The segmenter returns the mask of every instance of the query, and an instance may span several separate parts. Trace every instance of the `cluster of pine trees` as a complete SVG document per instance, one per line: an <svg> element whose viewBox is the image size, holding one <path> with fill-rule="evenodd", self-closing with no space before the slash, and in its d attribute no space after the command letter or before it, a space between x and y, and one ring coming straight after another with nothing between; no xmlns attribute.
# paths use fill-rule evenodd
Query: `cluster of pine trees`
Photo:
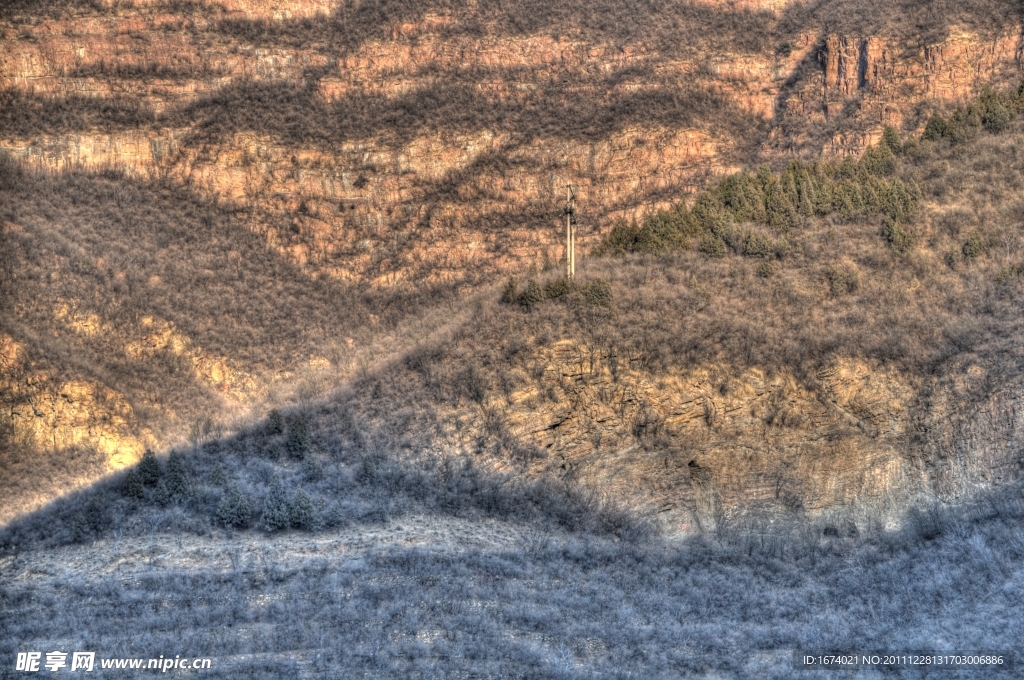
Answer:
<svg viewBox="0 0 1024 680"><path fill-rule="evenodd" d="M764 165L754 174L745 171L726 177L714 187L699 194L690 209L682 200L669 210L659 211L647 217L642 224L618 222L594 251L595 255L623 255L627 253L656 253L696 246L707 255L720 256L729 252L766 259L783 256L789 247L785 235L812 217L840 213L848 217L872 213L884 215L889 231L905 234L901 226L915 211L920 195L918 187L895 176L899 157L907 149L896 130L888 127L879 145L869 148L859 160L848 158L839 163L791 161L783 173L776 173ZM771 230L750 229L750 225L765 225Z"/></svg>
<svg viewBox="0 0 1024 680"><path fill-rule="evenodd" d="M192 481L184 455L176 451L170 454L166 466L162 466L153 452L147 450L141 461L126 474L121 489L124 495L138 502L147 502L163 506L189 503L208 512L213 511L213 519L222 526L240 529L248 528L255 523L259 528L271 533L291 528L314 530L322 525L320 511L307 492L301 488L292 489L278 478L272 480L261 505L255 501L253 492L230 482L222 464L215 465L210 475L197 487ZM285 451L309 464L314 459L306 456L309 443L308 424L302 419L297 417L288 428L289 436L285 441ZM101 508L89 507L75 522L76 537L82 540L98 532L106 520ZM284 428L284 418L275 409L268 420L268 434L283 434L274 428ZM309 465L303 465L307 478L311 477ZM211 506L211 498L218 500ZM315 469L322 477L322 470Z"/></svg>
<svg viewBox="0 0 1024 680"><path fill-rule="evenodd" d="M163 470L154 453L147 449L139 464L128 472L124 481L123 492L130 498L151 500L161 505L168 505L176 499L188 497L193 490L185 461L181 453L173 452L168 459L166 470ZM147 492L147 487L153 488Z"/></svg>
<svg viewBox="0 0 1024 680"><path fill-rule="evenodd" d="M585 282L569 279L564 277L550 281L542 285L534 278L529 278L523 288L519 288L518 279L510 276L503 290L501 301L507 304L517 304L529 310L548 300L574 300L598 307L609 307L612 302L612 290L609 283L600 278L595 278Z"/></svg>
<svg viewBox="0 0 1024 680"><path fill-rule="evenodd" d="M977 98L967 105L956 108L948 119L936 112L931 116L922 135L922 140L935 141L942 139L949 139L956 143L970 140L983 130L993 133L1002 132L1024 109L1024 81L1015 91L1001 94L988 87L983 90Z"/></svg>
<svg viewBox="0 0 1024 680"><path fill-rule="evenodd" d="M258 524L259 528L270 533L292 528L307 530L313 530L320 527L320 514L311 498L301 487L290 493L280 479L275 478L272 482L263 502ZM238 529L249 528L254 518L254 505L247 494L236 485L231 485L222 497L217 509L216 518L221 525Z"/></svg>
<svg viewBox="0 0 1024 680"><path fill-rule="evenodd" d="M912 137L904 142L894 128L886 126L881 143L868 149L859 160L804 162L796 159L780 174L763 165L755 174L744 171L724 178L715 187L699 194L690 209L682 200L670 209L656 212L638 224L620 220L591 254L620 256L629 253L658 253L695 247L709 256L721 256L729 252L768 259L784 256L789 247L786 235L812 217L838 213L848 217L874 214L882 217L881 234L895 252L904 253L914 246L914 237L905 225L914 212L921 195L918 186L900 179L896 172L900 156L918 149L920 142ZM1016 89L1001 94L988 86L971 102L954 110L948 118L936 113L931 116L922 135L921 142L948 141L955 144L967 141L981 132L1002 133L1024 110L1024 82ZM769 229L750 228L761 224Z"/></svg>

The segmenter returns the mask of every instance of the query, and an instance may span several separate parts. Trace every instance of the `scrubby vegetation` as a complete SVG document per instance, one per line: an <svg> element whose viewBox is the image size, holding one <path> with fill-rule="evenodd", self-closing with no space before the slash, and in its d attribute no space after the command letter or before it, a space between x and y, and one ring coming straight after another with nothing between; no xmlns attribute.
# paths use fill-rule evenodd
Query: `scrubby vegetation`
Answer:
<svg viewBox="0 0 1024 680"><path fill-rule="evenodd" d="M439 342L422 345L382 372L364 375L326 413L272 411L257 432L224 442L197 442L201 453L176 459L177 481L172 483L170 460L158 474L150 456L124 478L110 517L139 515L203 533L214 529L329 528L371 517L400 516L414 508L451 509L506 519L547 517L549 487L524 486L487 468L495 460L518 469L544 456L503 422L503 407L514 393L534 390L541 398L562 401L565 387L544 387L537 358L558 339L568 339L641 369L654 380L692 366L726 361L737 370L749 367L801 376L809 389L816 389L815 373L838 357L858 357L920 377L943 374L947 366L977 363L1010 380L1021 352L1011 339L1018 336L1022 244L1013 237L1020 222L1009 199L1021 189L1021 176L1008 170L1024 153L1013 134L981 135L967 145L927 140L911 154L900 157L896 175L880 175L864 169L872 161L890 169L892 144L846 166L867 184L916 186L912 221L917 247L903 254L879 234L879 212L794 215L808 222L771 229L765 209L759 228L790 245L784 256L712 257L696 248L637 254L625 259L589 259L575 284L559 278L506 282L503 305L495 297L472 310L470 321ZM759 186L756 174L740 181L726 180L702 200L731 219L743 189ZM553 514L562 528L589 527L594 508L582 486L563 497L572 509ZM471 423L475 434L460 445L489 464L430 454L451 444L448 433L461 431ZM272 484L280 483L277 520L261 522ZM783 195L786 174L762 173ZM807 166L792 165L788 171L795 185L802 170L814 177ZM69 525L60 542L88 534ZM638 437L644 446L660 446L658 437ZM573 300L589 304L542 304L546 300ZM411 458L394 458L395 452L420 452ZM822 182L834 196L840 183ZM697 224L693 209L680 218ZM774 265L766 277L760 269L765 262Z"/></svg>
<svg viewBox="0 0 1024 680"><path fill-rule="evenodd" d="M864 35L885 34L901 29L908 38L923 46L939 41L948 36L951 27L959 26L987 34L991 34L1020 21L1020 6L1001 0L970 0L964 3L953 0L939 0L935 2L922 2L918 0L899 0L883 4L867 4L853 0L840 0L820 3L794 3L787 8L782 18L780 29L785 30L812 23L825 26L827 31L843 35ZM913 26L912 32L905 29L909 26Z"/></svg>
<svg viewBox="0 0 1024 680"><path fill-rule="evenodd" d="M0 285L6 303L0 313L0 328L34 352L33 361L65 375L90 376L126 395L144 421L155 420L146 407L175 411L196 440L208 435L211 423L202 420L217 411L218 398L196 373L194 356L223 357L231 370L250 376L272 373L316 354L343 366L352 346L366 345L373 326L390 327L444 300L446 286L384 292L324 279L313 280L268 247L264 238L248 229L248 215L218 206L170 183L133 181L115 172L102 175L70 173L55 176L25 171L4 157L0 160L0 220L18 225L26 231L4 233ZM95 317L96 330L69 334L68 323ZM181 340L146 340L169 332ZM302 446L301 435L295 442L297 456Z"/></svg>
<svg viewBox="0 0 1024 680"><path fill-rule="evenodd" d="M1024 105L1024 82L1015 91L1001 94L988 87L976 99L965 106L956 107L948 119L936 112L929 118L921 140L933 141L947 139L960 144L975 137L983 130L992 133L1003 132L1019 115Z"/></svg>
<svg viewBox="0 0 1024 680"><path fill-rule="evenodd" d="M918 182L921 167L933 166L931 145L923 152L921 145L944 141L962 145L984 131L993 134L1005 131L1020 114L1024 90L1024 86L1005 94L986 88L975 101L956 109L948 120L938 113L932 115L921 138L904 140L894 128L886 126L881 143L868 149L858 161L848 157L841 162L818 161L810 163L794 159L780 174L763 165L755 174L743 172L726 177L693 199L691 207L681 200L673 208L652 213L639 224L619 220L591 253L597 256L622 256L628 253L662 253L683 249L695 249L713 258L730 253L768 260L782 259L793 250L792 240L798 231L810 227L812 218L840 218L848 222L874 218L880 220L880 234L895 253L905 255L917 244L912 223L923 195ZM970 259L984 253L988 246L979 231L971 232L962 248L962 256ZM960 261L958 254L950 262Z"/></svg>
<svg viewBox="0 0 1024 680"><path fill-rule="evenodd" d="M318 95L315 86L274 82L239 83L225 88L187 108L166 114L164 123L178 127L196 125L198 141L222 141L235 132L267 133L289 144L333 149L346 140L379 138L388 143L406 143L417 136L445 131L466 133L500 129L520 145L541 137L588 141L600 140L631 125L709 125L719 134L734 136L741 147L748 149L739 132L758 128L755 118L732 106L721 94L706 86L675 80L658 79L654 73L615 72L608 76L567 74L556 83L513 96L491 96L481 92L478 82L521 82L534 78L527 69L468 68L453 72L416 74L422 85L401 96L354 94L330 103ZM661 81L662 87L626 94L615 91L621 81L642 76ZM565 88L602 92L608 96L577 98L569 107Z"/></svg>
<svg viewBox="0 0 1024 680"><path fill-rule="evenodd" d="M33 518L16 524L2 535L5 548L42 543L51 546L95 540L107 528L138 537L157 527L207 536L211 531L251 529L271 534L290 529L313 531L341 528L363 522L388 522L413 513L434 512L468 519L492 517L507 521L536 523L548 529L636 538L650 535L653 527L579 484L545 479L529 481L516 474L497 472L487 461L446 453L431 441L430 431L440 427L445 416L430 406L400 415L401 425L391 420L388 405L393 384L379 398L383 421L365 411L357 397L366 387L361 385L339 403L318 411L294 415L289 433L275 432L264 424L230 439L210 442L193 451L173 450L164 463L149 450L135 467L99 485L86 501L75 495ZM303 461L294 457L294 431L300 422L306 433L308 450ZM459 375L458 380L470 386L473 376ZM410 443L415 437L421 437L415 450Z"/></svg>
<svg viewBox="0 0 1024 680"><path fill-rule="evenodd" d="M380 0L340 6L331 16L273 21L222 19L223 5L195 0L168 0L156 6L162 10L220 19L219 30L262 46L304 46L328 44L348 49L362 41L390 37L394 25L419 22L428 14L460 14L464 22L453 30L477 33L490 29L513 34L553 32L617 38L646 35L663 48L683 49L700 44L706 49L732 47L757 50L773 37L772 14L718 6L653 1L632 7L609 1L585 4L574 1L552 3L529 1L510 6L497 2L477 2L468 13L466 2L449 0L414 2L407 0ZM859 34L874 33L912 24L922 41L940 39L951 24L984 31L1007 25L1020 17L1017 4L1001 0L937 1L901 0L881 6L866 6L854 0L835 0L823 4L792 3L784 9L779 23L783 33L813 22L824 25L834 31ZM10 0L0 7L0 19L28 23L43 16L57 18L86 15L110 16L134 5L126 0Z"/></svg>
<svg viewBox="0 0 1024 680"><path fill-rule="evenodd" d="M896 533L855 538L834 526L794 526L788 535L724 532L715 540L700 539L673 545L647 539L614 541L593 524L593 506L582 512L553 487L538 495L517 496L511 479L496 487L461 463L442 464L428 481L384 456L334 451L333 483L322 489L288 491L280 469L255 450L280 444L255 433L234 441L209 445L186 460L194 471L222 461L248 479L263 478L262 528L240 540L230 533L253 521L247 494L228 488L213 524L181 501L164 509L116 500L116 488L109 483L26 520L1 536L0 650L7 658L45 639L58 649L87 645L101 656L154 657L172 650L214 659L210 672L196 677L301 677L340 672L347 677L425 674L453 667L470 674L503 676L674 677L704 673L781 678L792 677L792 652L809 649L1017 649L1023 641L1017 621L1022 594L1020 525L1024 512L1017 486L987 496L974 505L916 511ZM458 523L456 537L423 547L401 545L421 540L424 524L398 508L425 512L431 527L497 512L504 524L487 527L509 537L493 547L482 545ZM345 509L322 517L333 533L319 537L282 533L317 512L305 499L321 492ZM89 567L78 571L66 549L52 547L63 536L83 542L73 548ZM196 490L208 505L216 499L205 479ZM427 503L407 505L410 491ZM565 523L573 518L586 521L588 529Z"/></svg>
<svg viewBox="0 0 1024 680"><path fill-rule="evenodd" d="M690 677L790 677L794 649L1015 649L1021 645L1021 470L1013 399L1024 379L1024 289L1022 92L983 91L976 101L931 117L920 140L889 129L862 157L755 166L769 126L699 79L662 76L663 60L694 57L698 75L712 72L709 54L788 53L810 21L825 34L866 35L914 21L922 44L956 24L988 33L1021 18L1018 5L997 0L794 3L779 16L673 2L518 3L374 0L342 4L330 17L276 21L225 20L220 6L183 2L152 9L205 17L197 49L310 48L327 59L294 83L242 78L191 103L156 113L129 96L101 99L0 92L0 138L176 127L190 152L211 154L238 133L253 133L283 148L334 151L357 140L401 146L422 135L500 131L508 144L438 178L411 183L407 234L377 225L369 272L410 251L438 205L465 205L487 195L475 225L489 236L550 224L550 207L535 200L521 212L501 211L502 192L470 181L523 170L554 177L561 161L516 155L539 140L594 143L639 126L698 127L724 146L719 161L751 165L668 209L613 227L570 280L537 268L495 278L481 256L450 278L414 274L388 288L342 282L288 260L307 219L335 207L276 195L278 208L213 203L166 179L139 181L117 172L33 173L0 156L0 331L23 346L19 364L0 394L0 493L8 504L62 474L102 479L0 529L0 656L38 647L91 649L108 656L155 656L175 650L216 659L211 677ZM897 449L892 462L929 492L960 462L935 453L934 413L949 413L958 447L979 412L998 422L1003 465L981 484L998 486L954 507L921 507L897 518L863 507L813 508L776 469L775 495L749 513L716 494L699 454L722 444L722 414L714 408L746 373L779 388L746 414L760 446L780 460L794 431L814 464L844 455L851 439ZM447 11L461 15L440 36L549 36L657 49L658 58L614 69L511 68L409 71L411 90L325 99L317 88L360 44L379 39L418 44L400 25ZM173 443L110 475L110 452L79 444L50 459L14 437L10 404L24 406L43 383L60 399L74 400L65 386L84 379L125 396L127 429ZM840 407L820 376L844 359L899 382L900 396ZM13 1L0 14L27 41L27 15L117 17L119 3L82 0ZM708 387L684 438L638 387L671 396L698 370ZM187 80L212 74L187 58L176 67L85 64L64 77ZM363 256L372 231L351 204L338 203L335 223L349 230L336 251L311 254L323 265ZM590 468L570 460L560 434L589 417ZM878 435L869 412L891 409L910 424L889 440ZM706 501L713 521L694 529L665 520ZM370 162L337 181L381 193ZM498 96L477 85L490 81L533 84ZM296 150L286 187L300 186L304 162ZM787 411L796 393L820 413ZM827 124L805 136L819 149ZM792 81L818 66L813 52ZM658 469L630 468L643 455Z"/></svg>
<svg viewBox="0 0 1024 680"><path fill-rule="evenodd" d="M565 35L593 40L623 41L643 36L661 50L674 54L703 49L758 51L770 40L772 23L768 13L729 10L719 7L654 0L637 6L627 6L608 0L585 4L576 1L547 3L530 0L510 6L499 2L478 2L467 12L467 4L459 1L439 0L423 3L406 0L379 0L352 6L342 5L327 19L299 19L287 21L245 20L230 19L220 22L219 31L249 43L264 46L310 47L328 45L341 51L351 50L367 41L391 37L395 26L420 23L427 14L456 15L460 20L445 28L438 29L446 38L461 34L511 36L534 35Z"/></svg>
<svg viewBox="0 0 1024 680"><path fill-rule="evenodd" d="M682 202L673 210L652 214L640 225L620 224L612 228L594 254L643 254L633 266L605 270L616 296L615 309L636 314L649 307L643 322L631 320L630 328L645 327L644 350L652 367L682 361L695 364L723 355L750 366L810 366L835 355L869 357L925 374L938 369L936 364L970 347L984 347L995 338L985 330L1008 322L1014 293L995 282L1015 283L1014 268L1020 259L1019 217L1014 214L1014 194L1022 184L1019 174L1009 169L1021 150L1010 135L983 135L966 146L931 140L899 157L878 146L858 162L847 161L829 174L816 167L793 162L784 173L739 174L698 196L689 210ZM801 175L805 186L825 187L821 210L801 209ZM653 310L671 299L689 316L685 327L660 316ZM857 211L836 210L836 195L875 196ZM899 158L895 175L876 175L864 167L879 159L888 167ZM778 225L772 228L766 203L770 197L783 205ZM886 187L897 200L886 202L874 187ZM912 293L899 282L917 280L921 287ZM725 254L745 255L757 264L747 265ZM811 324L806 315L813 309L819 320Z"/></svg>
<svg viewBox="0 0 1024 680"><path fill-rule="evenodd" d="M859 265L834 263L815 298L772 300L793 293L787 280L830 259L804 244L767 282L729 269L750 260L706 257L695 251L604 262L600 274L616 292L611 308L544 303L528 314L514 306L494 304L475 309L473 324L358 381L332 399L302 408L278 410L248 431L159 457L148 454L134 469L16 522L1 534L0 649L7 656L45 638L57 649L88 643L110 656L154 657L172 648L216 659L213 673L270 678L340 672L348 677L431 673L456 666L473 675L546 677L674 676L703 673L791 677L792 650L807 648L1018 648L1020 601L1020 488L1014 484L964 507L914 511L898 532L855 531L843 516L808 522L793 514L763 526L723 524L717 536L676 543L662 541L651 519L574 481L529 480L520 467L535 456L492 415L490 430L464 442L464 453L439 448L452 432L470 434L455 406L482 413L493 407L503 379L526 380L536 349L565 336L597 342L655 375L685 361L702 362L719 352L766 367L813 360L823 352L870 351L905 335L918 344L890 360L912 368L923 353L932 363L918 370L942 372L936 363L955 351L1008 373L1021 361L996 335L1020 333L1011 322L1020 288L961 297L954 315L938 317L948 299L888 298L902 286L898 273L876 286L887 269L918 264L879 257L885 247L867 226L856 237L873 239L876 249L860 253ZM863 345L881 326L852 335L848 324L809 325L792 316L777 320L766 338L755 325L784 310L823 308L831 315L852 299L859 309L902 308L876 323L897 323L876 345ZM945 270L962 285L983 287L994 266L983 254L977 268ZM718 312L767 286L769 291L726 318ZM294 432L305 432L304 458L292 456ZM91 565L81 572L62 566L74 553ZM916 333L924 322L949 324L938 334ZM451 532L419 547L426 529ZM502 472L494 460L514 463Z"/></svg>
<svg viewBox="0 0 1024 680"><path fill-rule="evenodd" d="M330 389L322 375L347 376L405 347L446 321L435 309L450 310L454 285L393 288L383 291L324 278L314 280L267 244L265 235L251 231L251 214L212 203L171 182L133 180L115 172L96 174L73 172L54 175L29 171L0 156L0 332L21 346L19 364L5 370L0 392L0 463L8 511L14 513L26 500L69 490L60 480L96 479L107 471L108 457L85 444L64 449L58 461L15 432L11 415L42 393L62 394L68 383L93 385L98 396L111 389L128 406L120 436L148 429L164 442L202 442L218 435L245 411L247 401L286 373L291 383L273 395L276 400L307 397ZM292 455L302 457L305 438L293 427ZM383 329L391 329L391 341L370 341ZM287 223L276 226L287 239L294 233ZM311 357L319 361L316 371L309 369Z"/></svg>
<svg viewBox="0 0 1024 680"><path fill-rule="evenodd" d="M60 98L34 96L14 90L0 90L0 138L8 139L27 138L43 134L62 134L70 132L85 132L98 129L108 132L145 128L155 123L156 116L149 108L137 100L129 97L100 98L74 95Z"/></svg>
<svg viewBox="0 0 1024 680"><path fill-rule="evenodd" d="M707 255L715 257L729 252L764 259L782 259L792 248L787 236L806 225L810 218L837 215L850 220L864 216L877 215L885 217L884 234L895 250L906 253L910 242L902 225L915 214L921 191L913 179L905 181L896 175L898 157L905 149L896 130L887 127L885 142L868 150L859 161L848 158L841 163L791 161L783 173L774 173L765 165L755 174L744 172L724 178L713 188L697 195L691 209L681 200L673 208L652 214L640 225L620 221L594 250L593 255L623 255L627 253L658 253L695 247Z"/></svg>
<svg viewBox="0 0 1024 680"><path fill-rule="evenodd" d="M546 300L559 300L569 302L579 302L600 307L610 307L612 303L612 291L610 285L600 277L582 282L564 277L551 280L542 285L534 278L529 278L521 291L516 277L510 277L506 283L501 296L501 301L507 304L519 305L527 309L532 309Z"/></svg>

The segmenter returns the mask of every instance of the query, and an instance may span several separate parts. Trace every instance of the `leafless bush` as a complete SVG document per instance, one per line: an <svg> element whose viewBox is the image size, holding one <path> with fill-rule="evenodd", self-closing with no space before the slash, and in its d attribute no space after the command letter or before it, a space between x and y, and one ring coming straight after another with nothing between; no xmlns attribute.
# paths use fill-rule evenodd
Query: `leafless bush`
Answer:
<svg viewBox="0 0 1024 680"><path fill-rule="evenodd" d="M155 114L144 104L129 97L96 98L74 95L63 97L42 97L25 94L15 90L0 90L0 136L7 138L28 138L42 134L58 134L99 128L110 132L140 128L154 122Z"/></svg>

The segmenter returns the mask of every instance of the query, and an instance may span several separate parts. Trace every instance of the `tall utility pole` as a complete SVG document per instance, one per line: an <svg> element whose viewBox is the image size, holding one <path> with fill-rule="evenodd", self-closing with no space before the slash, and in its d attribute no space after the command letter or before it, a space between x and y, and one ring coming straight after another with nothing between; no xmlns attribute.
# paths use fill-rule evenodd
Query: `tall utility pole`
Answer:
<svg viewBox="0 0 1024 680"><path fill-rule="evenodd" d="M570 281L574 278L575 266L575 253L574 249L575 235L575 226L577 223L574 204L576 199L572 184L567 184L567 202L562 212L566 218L566 255L567 277Z"/></svg>

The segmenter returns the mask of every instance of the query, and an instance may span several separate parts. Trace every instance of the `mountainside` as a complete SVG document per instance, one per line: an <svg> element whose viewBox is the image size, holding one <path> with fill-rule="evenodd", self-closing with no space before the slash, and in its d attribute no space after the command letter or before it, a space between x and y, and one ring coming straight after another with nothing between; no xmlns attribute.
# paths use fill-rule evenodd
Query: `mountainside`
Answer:
<svg viewBox="0 0 1024 680"><path fill-rule="evenodd" d="M486 0L6 0L0 6L0 666L29 651L91 649L103 658L213 657L202 677L707 677L792 677L794 653L830 650L1012 651L1021 645L1024 394L1024 11L1009 0L513 2ZM575 186L576 275L565 275L566 185Z"/></svg>
<svg viewBox="0 0 1024 680"><path fill-rule="evenodd" d="M614 215L635 215L706 185L708 177L791 154L858 154L889 125L920 132L930 109L968 99L986 85L1005 86L1019 79L1021 23L1013 3L987 2L865 7L860 3L679 4L665 3L579 5L454 3L404 5L400 3L153 3L49 3L49 13L16 4L5 10L0 86L6 90L0 147L32 166L47 168L117 169L139 178L170 177L204 196L249 210L246 224L286 258L319 276L392 285L400 281L476 281L483 274L557 260L561 248L552 220L567 181L579 185L590 237Z"/></svg>
<svg viewBox="0 0 1024 680"><path fill-rule="evenodd" d="M1020 190L1021 123L1010 120L1000 132L958 126L973 106L1017 108L1018 95L991 95L946 119L934 116L924 139L890 137L859 160L733 175L695 197L691 211L683 201L632 226L619 222L594 251L636 253L584 260L575 284L553 273L507 281L503 294L488 286L473 297L425 292L415 298L304 276L227 216L168 184L145 188L152 196L130 194L131 181L90 177L43 178L11 168L13 204L27 216L58 211L97 251L74 245L40 216L9 230L5 249L15 264L4 285L18 315L4 353L11 442L7 455L12 517L48 498L27 480L44 460L57 480L88 482L109 469L123 467L162 441L212 446L272 407L298 402L294 413L325 456L333 447L468 456L491 471L539 482L561 479L658 522L667 534L706 532L776 518L834 521L864 530L899 526L907 509L922 502L961 502L1021 476L1019 306L1024 258L1018 203L1008 199ZM118 214L104 212L103 190L122 192ZM136 215L160 227L153 233L136 228ZM962 141L927 138L940 127Z"/></svg>
<svg viewBox="0 0 1024 680"><path fill-rule="evenodd" d="M1022 21L1011 2L863 5L859 3L663 3L587 5L459 3L65 2L8 3L2 11L0 150L5 154L3 234L8 300L3 322L4 399L8 465L29 466L28 448L75 456L78 470L55 488L69 488L137 460L143 450L205 439L297 396L322 394L451 323L451 314L477 285L552 267L563 255L558 216L565 183L579 186L582 251L600 241L616 218L641 218L746 167L861 154L888 126L919 136L933 111L947 111L985 90L1017 83ZM811 389L856 401L860 390L829 383L868 380L870 399L902 404L923 389L921 382L852 356L838 357ZM762 396L793 379L761 375L766 366L723 369L735 356L684 369L698 385L722 369ZM669 397L657 418L682 418L686 408L719 409L707 395ZM870 476L885 488L907 478L884 453ZM894 425L870 427L902 438L913 436L906 416L891 416ZM558 344L549 360L580 351L601 357L598 347ZM604 430L576 423L571 439L600 441ZM857 496L859 486L841 483L826 504ZM53 494L48 491L9 506L30 508ZM621 409L619 431L635 416ZM742 399L724 412L754 408Z"/></svg>

